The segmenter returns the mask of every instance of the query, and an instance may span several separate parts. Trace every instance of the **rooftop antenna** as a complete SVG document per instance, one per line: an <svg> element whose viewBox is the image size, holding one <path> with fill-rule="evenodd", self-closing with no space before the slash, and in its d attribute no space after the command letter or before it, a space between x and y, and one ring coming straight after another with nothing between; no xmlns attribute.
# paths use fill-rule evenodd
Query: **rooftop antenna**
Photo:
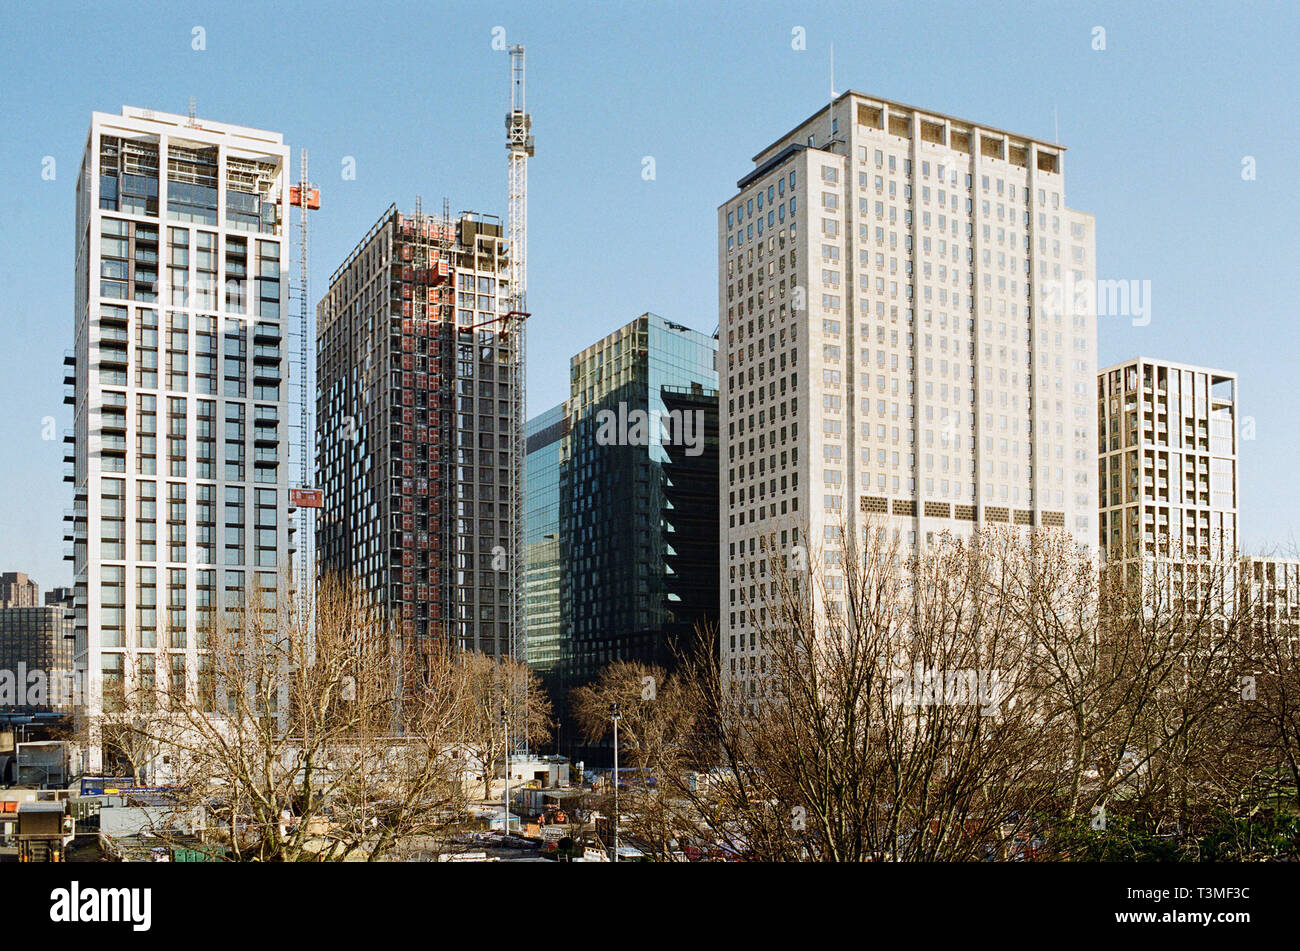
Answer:
<svg viewBox="0 0 1300 951"><path fill-rule="evenodd" d="M197 125L196 114L196 96L190 96L188 103L188 114L189 126L193 127Z"/></svg>
<svg viewBox="0 0 1300 951"><path fill-rule="evenodd" d="M833 41L830 45L830 99L828 105L828 133L826 147L830 150L838 140L834 111L834 105L837 94L835 86L834 51Z"/></svg>

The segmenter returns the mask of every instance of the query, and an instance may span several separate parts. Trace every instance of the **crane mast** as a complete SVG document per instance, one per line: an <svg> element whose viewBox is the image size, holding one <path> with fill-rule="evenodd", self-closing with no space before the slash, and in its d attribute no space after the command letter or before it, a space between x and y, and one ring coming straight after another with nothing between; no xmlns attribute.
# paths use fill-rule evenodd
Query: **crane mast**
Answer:
<svg viewBox="0 0 1300 951"><path fill-rule="evenodd" d="M527 162L534 153L531 119L525 107L525 49L521 44L510 47L511 87L510 110L506 117L508 161L508 209L509 291L500 305L506 310L503 331L515 335L515 355L511 375L514 405L513 464L510 469L512 517L512 549L508 564L511 607L509 650L511 656L522 659L524 616L523 596L524 554L524 499L523 470L525 457L526 369L527 187Z"/></svg>
<svg viewBox="0 0 1300 951"><path fill-rule="evenodd" d="M310 489L313 483L314 431L314 388L312 384L314 341L311 329L309 291L309 211L320 209L319 189L308 178L308 151L300 150L300 182L290 190L290 205L299 207L299 329L299 429L298 492L291 492L291 503L298 507L298 540L297 585L300 595L307 596L312 592L316 578L314 510L321 504Z"/></svg>

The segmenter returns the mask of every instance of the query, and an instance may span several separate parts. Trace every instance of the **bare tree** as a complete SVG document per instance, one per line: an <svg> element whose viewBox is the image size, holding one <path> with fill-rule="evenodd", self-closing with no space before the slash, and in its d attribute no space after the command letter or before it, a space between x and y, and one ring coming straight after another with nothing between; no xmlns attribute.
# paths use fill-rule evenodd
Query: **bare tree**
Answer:
<svg viewBox="0 0 1300 951"><path fill-rule="evenodd" d="M1240 733L1234 738L1244 759L1253 767L1247 781L1259 790L1260 797L1276 805L1289 801L1290 808L1300 812L1300 619L1294 591L1288 591L1283 580L1267 575L1274 569L1266 563L1243 561L1240 567L1238 609L1242 633L1240 638L1245 656L1238 685L1241 703L1235 705L1240 714Z"/></svg>
<svg viewBox="0 0 1300 951"><path fill-rule="evenodd" d="M1046 760L1062 779L1051 808L1058 822L1085 816L1095 831L1117 817L1156 836L1187 829L1195 811L1227 795L1234 769L1232 704L1241 666L1239 620L1231 608L1231 564L1150 562L1137 569L1098 568L1075 552L1071 538L1057 534L1034 536L1029 544L1034 556L1013 561L1008 598L1029 633L1033 660L1032 695L1040 710Z"/></svg>
<svg viewBox="0 0 1300 951"><path fill-rule="evenodd" d="M170 692L164 715L154 716L149 732L173 760L174 804L161 816L160 833L186 823L202 825L207 846L242 861L319 861L384 858L406 848L434 850L463 819L461 744L467 732L466 687L461 668L440 644L420 652L399 646L384 618L352 581L326 576L311 600L278 599L276 609L252 604L234 614L220 616L204 637L198 667L184 691Z"/></svg>
<svg viewBox="0 0 1300 951"><path fill-rule="evenodd" d="M477 652L466 652L457 657L458 675L464 683L466 714L466 745L478 762L484 800L492 797L491 786L496 763L506 759L507 726L511 749L522 742L536 747L550 740L552 724L552 706L539 678L525 663L510 657L497 658Z"/></svg>
<svg viewBox="0 0 1300 951"><path fill-rule="evenodd" d="M131 686L121 683L105 687L102 693L102 713L85 719L78 727L82 742L88 742L93 734L101 745L106 772L117 775L110 765L125 764L134 785L139 786L155 773L160 751L155 725L159 716L158 696L153 683L143 684L138 678Z"/></svg>
<svg viewBox="0 0 1300 951"><path fill-rule="evenodd" d="M1193 585L1151 581L1136 587L1112 584L1067 533L982 529L966 540L947 537L905 555L879 526L868 525L861 544L832 545L817 559L776 550L771 538L760 540L755 597L738 606L757 627L758 643L716 672L700 663L684 678L698 721L716 726L700 732L687 760L714 763L705 780L682 790L718 840L765 860L965 860L1018 854L1026 841L1049 835L1057 822L1080 816L1104 829L1107 809L1146 830L1186 829L1237 788L1232 705L1241 667L1239 622L1223 608L1224 579L1200 570Z"/></svg>
<svg viewBox="0 0 1300 951"><path fill-rule="evenodd" d="M688 801L680 796L678 779L693 765L687 758L692 736L701 725L689 691L683 688L677 676L668 674L660 667L619 660L605 668L593 683L575 689L571 694L570 710L588 742L604 741L612 732L611 708L617 703L619 711L619 746L621 763L632 767L639 775L620 789L619 812L627 818L620 835L640 846L655 860L667 860L679 847L700 837L700 828Z"/></svg>
<svg viewBox="0 0 1300 951"><path fill-rule="evenodd" d="M1027 644L1004 599L1003 538L978 537L969 543L949 538L931 551L905 556L884 533L869 528L862 548L848 544L815 574L790 571L786 561L776 563L777 596L762 634L772 675L768 693L732 706L734 755L753 764L726 777L744 801L760 802L782 821L746 822L741 838L773 857L836 860L974 858L987 843L1008 837L1002 826L1022 820L1045 793L1035 771L1033 708L1017 701L1028 673L1025 662Z"/></svg>

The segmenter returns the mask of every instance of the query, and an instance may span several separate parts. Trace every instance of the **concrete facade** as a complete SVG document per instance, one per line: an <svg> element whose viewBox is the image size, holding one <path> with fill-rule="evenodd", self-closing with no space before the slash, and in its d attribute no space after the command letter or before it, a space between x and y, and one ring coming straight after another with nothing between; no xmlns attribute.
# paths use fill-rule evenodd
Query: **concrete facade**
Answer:
<svg viewBox="0 0 1300 951"><path fill-rule="evenodd" d="M718 238L722 468L720 508L722 580L721 643L723 674L746 693L755 693L764 662L759 641L774 573L771 560L798 550L825 569L832 611L844 543L860 539L868 521L910 547L986 524L1069 530L1083 547L1095 539L1096 317L1069 289L1095 283L1095 236L1092 218L1066 207L1063 146L848 91L754 156L754 166L718 210Z"/></svg>
<svg viewBox="0 0 1300 951"><path fill-rule="evenodd" d="M72 446L74 506L69 515L76 612L76 667L87 679L84 710L94 724L104 712L104 688L149 685L170 691L193 691L201 659L200 636L223 604L233 609L251 601L270 609L282 595L293 549L288 502L290 434L285 317L288 301L287 168L290 152L279 133L128 107L119 114L93 113L76 194L75 348L65 361L75 421L67 440ZM102 758L93 734L83 767L97 772Z"/></svg>

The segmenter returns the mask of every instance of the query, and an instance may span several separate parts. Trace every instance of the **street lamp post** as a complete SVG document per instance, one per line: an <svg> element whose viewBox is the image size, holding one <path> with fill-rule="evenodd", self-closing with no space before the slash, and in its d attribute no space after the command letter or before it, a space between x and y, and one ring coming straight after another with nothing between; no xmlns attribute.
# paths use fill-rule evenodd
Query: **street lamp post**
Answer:
<svg viewBox="0 0 1300 951"><path fill-rule="evenodd" d="M614 841L613 862L617 863L619 854L619 805L618 752L618 725L621 714L619 704L615 701L610 707L610 717L613 722L614 762L613 777L614 792L613 829Z"/></svg>
<svg viewBox="0 0 1300 951"><path fill-rule="evenodd" d="M509 791L510 787L509 776L509 764L510 750L507 705L503 702L501 713L504 736L504 774L505 786L503 796L503 843L509 832Z"/></svg>

